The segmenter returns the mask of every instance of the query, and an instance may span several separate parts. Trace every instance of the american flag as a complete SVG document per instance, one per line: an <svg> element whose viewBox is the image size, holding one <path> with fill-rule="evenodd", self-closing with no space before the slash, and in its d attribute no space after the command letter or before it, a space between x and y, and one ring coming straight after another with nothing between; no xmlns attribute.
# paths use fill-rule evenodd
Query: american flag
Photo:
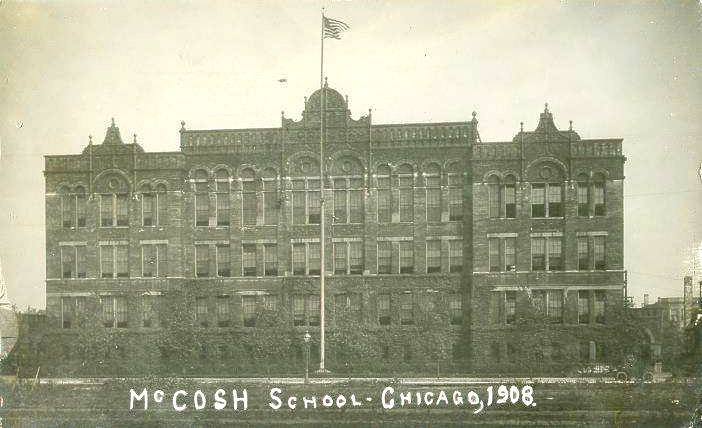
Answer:
<svg viewBox="0 0 702 428"><path fill-rule="evenodd" d="M349 29L349 26L345 23L341 21L325 17L323 18L324 26L324 31L323 29L324 38L329 38L340 39L340 33L344 31Z"/></svg>

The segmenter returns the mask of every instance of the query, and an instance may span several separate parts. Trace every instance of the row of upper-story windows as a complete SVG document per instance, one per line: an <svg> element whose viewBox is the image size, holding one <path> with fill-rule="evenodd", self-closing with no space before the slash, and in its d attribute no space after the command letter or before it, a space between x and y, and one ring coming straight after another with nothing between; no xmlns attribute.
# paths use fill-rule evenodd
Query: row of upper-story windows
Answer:
<svg viewBox="0 0 702 428"><path fill-rule="evenodd" d="M507 291L500 293L501 299L498 310L498 323L515 324L518 317L523 315L532 310L552 323L564 323L564 309L566 301L564 290L531 290L526 300L518 304L518 291ZM577 295L577 318L573 319L573 323L582 324L596 323L605 324L605 313L607 296L605 290L578 290Z"/></svg>
<svg viewBox="0 0 702 428"><path fill-rule="evenodd" d="M529 202L531 218L564 217L565 213L564 206L564 184L559 182L531 182L530 187L530 195ZM496 176L491 175L488 180L488 217L493 218L516 218L518 206L517 193L517 185L515 177L511 175L506 176L501 182ZM605 216L607 213L605 199L605 179L603 175L597 174L592 181L585 175L578 176L575 186L577 205L577 216L582 217Z"/></svg>
<svg viewBox="0 0 702 428"><path fill-rule="evenodd" d="M221 295L210 297L195 297L194 312L195 326L205 328L216 326L221 328L234 326L238 324L247 327L256 327L259 316L265 312L278 312L279 300L277 295ZM101 324L107 328L127 328L131 327L156 328L162 326L165 314L164 295L141 295L130 304L138 317L130 317L130 305L126 295L104 295L99 297L97 315ZM419 311L428 312L435 311L436 302L433 296L427 293L416 293L405 292L396 294L382 293L375 295L375 313L377 325L413 325L417 323ZM63 296L60 302L60 326L67 329L88 327L94 321L91 316L87 296ZM320 326L320 296L315 294L293 294L290 301L291 305L290 310L293 326ZM360 293L341 293L332 295L332 313L340 315L332 319L333 323L353 321L361 323L363 308L362 299ZM446 309L450 325L459 325L463 323L462 295L456 293L447 294ZM345 312L349 317L342 317Z"/></svg>
<svg viewBox="0 0 702 428"><path fill-rule="evenodd" d="M543 236L532 236L530 244L531 252L531 271L560 271L565 270L564 239L561 233L550 233ZM488 236L488 264L490 272L515 272L517 268L517 235L507 236L503 234L499 236ZM596 235L577 236L577 269L585 271L592 270L607 270L606 255L606 235L602 234Z"/></svg>
<svg viewBox="0 0 702 428"><path fill-rule="evenodd" d="M377 274L407 274L416 272L415 265L414 242L410 239L399 241L378 241L376 254ZM459 239L443 240L430 238L426 243L426 273L456 273L463 271L463 241ZM194 272L200 278L232 276L232 252L229 244L225 242L216 244L194 244L195 259ZM241 276L279 276L278 249L277 243L243 243L241 247ZM359 238L350 241L332 242L331 250L334 275L362 275L366 269L364 254L364 242ZM125 278L130 276L129 256L129 246L124 242L113 244L102 244L98 246L99 274L100 278ZM320 275L320 242L291 242L290 271L293 275ZM169 276L168 247L166 243L139 245L141 278L160 278ZM63 245L59 247L61 264L61 279L87 278L87 245Z"/></svg>

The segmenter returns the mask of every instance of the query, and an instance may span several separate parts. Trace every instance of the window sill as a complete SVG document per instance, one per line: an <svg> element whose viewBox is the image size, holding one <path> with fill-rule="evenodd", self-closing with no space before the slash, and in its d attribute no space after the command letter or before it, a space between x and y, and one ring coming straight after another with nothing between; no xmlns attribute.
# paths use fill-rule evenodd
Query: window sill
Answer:
<svg viewBox="0 0 702 428"><path fill-rule="evenodd" d="M530 218L536 220L544 220L551 219L562 220L566 217L563 216L561 216L551 217L552 216L546 217L535 217L531 216Z"/></svg>

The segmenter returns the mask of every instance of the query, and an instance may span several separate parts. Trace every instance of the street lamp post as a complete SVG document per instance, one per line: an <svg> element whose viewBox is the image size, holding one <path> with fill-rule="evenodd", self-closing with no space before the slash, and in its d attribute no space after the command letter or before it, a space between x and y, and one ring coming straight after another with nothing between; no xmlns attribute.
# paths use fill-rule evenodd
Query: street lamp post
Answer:
<svg viewBox="0 0 702 428"><path fill-rule="evenodd" d="M310 346L310 342L311 336L307 330L303 338L304 340L306 351L305 356L306 354L305 373L304 382L306 385L309 381L309 364Z"/></svg>

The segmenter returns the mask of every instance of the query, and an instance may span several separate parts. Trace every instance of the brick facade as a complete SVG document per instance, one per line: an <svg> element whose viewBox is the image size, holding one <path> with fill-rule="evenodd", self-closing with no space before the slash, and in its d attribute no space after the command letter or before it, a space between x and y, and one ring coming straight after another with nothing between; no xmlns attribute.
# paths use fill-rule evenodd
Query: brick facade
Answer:
<svg viewBox="0 0 702 428"><path fill-rule="evenodd" d="M553 316L560 304L562 321L548 327L549 335L560 345L558 359L580 351L583 342L603 343L607 335L607 312L621 304L623 284L622 211L623 162L620 140L583 140L573 131L558 131L547 109L534 132L520 131L512 142L480 142L476 120L452 123L373 125L370 113L354 121L345 98L332 88L325 88L325 202L329 367L340 371L364 358L377 368L433 366L437 359L460 370L509 370L507 355L524 335L523 324L505 321L505 296L515 296L515 320L538 304L541 290ZM262 313L274 314L273 330L290 334L276 351L281 359L300 356L299 338L307 329L316 341L318 328L319 156L321 90L307 98L300 122L283 117L279 128L199 131L181 128L179 152L147 153L135 142L125 145L113 121L102 144L90 143L80 155L46 156L46 235L47 319L52 337L70 348L89 331L107 332L129 356L137 349L151 349L149 359L169 358L160 345L174 322L184 323L195 332L204 361L255 360ZM531 253L534 239L543 239L552 271L534 271ZM544 183L549 217L533 218L533 183ZM366 345L341 352L339 333L347 330ZM498 239L501 271L491 271L489 238ZM504 248L513 242L517 262L505 272ZM587 186L587 213L578 212L578 185ZM578 242L588 240L588 266L580 269ZM578 303L586 295L590 321L578 322ZM604 299L604 318L596 316ZM508 205L514 188L514 209ZM69 348L64 354L80 359ZM179 322L171 318L187 311Z"/></svg>

